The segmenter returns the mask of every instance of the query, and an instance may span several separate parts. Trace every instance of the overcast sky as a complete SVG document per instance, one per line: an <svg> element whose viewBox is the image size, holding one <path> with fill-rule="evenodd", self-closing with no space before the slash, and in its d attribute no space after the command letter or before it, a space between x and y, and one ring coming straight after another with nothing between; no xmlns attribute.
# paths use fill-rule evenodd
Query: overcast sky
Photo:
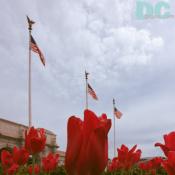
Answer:
<svg viewBox="0 0 175 175"><path fill-rule="evenodd" d="M38 56L32 52L32 101L33 125L36 127L43 127L49 129L57 134L57 142L61 150L66 150L66 139L67 135L66 128L67 119L74 114L82 118L85 105L85 84L84 73L85 69L90 73L89 82L99 97L98 103L89 96L89 107L99 115L105 112L112 120L112 97L116 98L116 106L122 111L123 115L122 119L116 121L116 136L117 148L123 143L130 147L137 143L143 152L143 156L148 156L161 155L159 148L154 148L154 143L158 142L162 142L163 134L175 130L175 44L175 18L138 20L135 15L136 5L136 0L29 0L0 0L0 53L1 57L0 72L0 116L3 118L28 125L27 108L28 95L27 91L28 69L28 29L25 15L29 15L36 23L33 27L33 35L44 55L46 59L46 68L43 67ZM111 157L113 153L113 128L111 128L109 135L109 152ZM175 14L175 3L169 2L171 6L171 12ZM158 1L153 0L152 4Z"/></svg>

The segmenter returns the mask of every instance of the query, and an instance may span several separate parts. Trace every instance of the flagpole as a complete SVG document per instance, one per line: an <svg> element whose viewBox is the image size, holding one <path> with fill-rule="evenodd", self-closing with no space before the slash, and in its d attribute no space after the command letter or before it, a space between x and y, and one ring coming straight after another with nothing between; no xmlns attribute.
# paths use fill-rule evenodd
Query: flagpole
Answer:
<svg viewBox="0 0 175 175"><path fill-rule="evenodd" d="M88 74L90 74L85 71L85 75L86 85L86 109L88 109Z"/></svg>
<svg viewBox="0 0 175 175"><path fill-rule="evenodd" d="M115 134L116 130L115 126L116 128L115 123L115 116L114 112L115 104L115 99L113 99L113 116L114 130L114 158L116 155L116 139Z"/></svg>
<svg viewBox="0 0 175 175"><path fill-rule="evenodd" d="M32 125L32 101L31 86L31 82L32 84L31 79L31 43L30 45L31 41L31 34L33 21L30 21L28 17L27 16L28 22L29 38L29 60L28 65L29 63L28 72L28 113L29 125L29 129Z"/></svg>

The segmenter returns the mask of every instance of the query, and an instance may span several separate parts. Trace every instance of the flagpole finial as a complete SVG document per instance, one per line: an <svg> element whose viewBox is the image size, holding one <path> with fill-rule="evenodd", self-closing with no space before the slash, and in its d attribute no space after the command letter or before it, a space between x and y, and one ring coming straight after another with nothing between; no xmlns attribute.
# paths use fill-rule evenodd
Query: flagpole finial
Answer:
<svg viewBox="0 0 175 175"><path fill-rule="evenodd" d="M28 23L29 28L28 26L29 31L33 30L32 29L32 25L36 23L32 20L26 15Z"/></svg>

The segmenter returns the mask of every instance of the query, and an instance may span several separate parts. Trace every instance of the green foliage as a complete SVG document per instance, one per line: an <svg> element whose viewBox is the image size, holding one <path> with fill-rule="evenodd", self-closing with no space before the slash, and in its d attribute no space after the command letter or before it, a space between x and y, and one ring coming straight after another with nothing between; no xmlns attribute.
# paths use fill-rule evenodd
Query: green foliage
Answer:
<svg viewBox="0 0 175 175"><path fill-rule="evenodd" d="M126 171L122 170L114 171L116 172L111 172L111 173L107 171L102 173L102 175L152 175L151 173L145 172L141 170L137 167L135 167L130 170ZM55 171L49 174L50 175L67 175L65 170L64 167L65 166L58 166ZM27 171L27 166L24 166L23 168L22 166L16 175L29 175ZM167 174L163 168L161 168L156 171L156 175L167 175ZM3 173L2 167L0 163L0 175L4 174ZM42 172L38 175L46 175L46 173L42 173Z"/></svg>
<svg viewBox="0 0 175 175"><path fill-rule="evenodd" d="M101 175L152 175L152 174L151 172L147 172L142 170L137 167L133 167L133 168L127 171L125 170L118 170L114 172L109 173L111 172L105 172ZM167 175L167 174L163 168L158 169L156 170L156 174L154 175Z"/></svg>
<svg viewBox="0 0 175 175"><path fill-rule="evenodd" d="M63 166L59 166L61 167L57 167L57 169L53 172L49 175L66 175L66 172Z"/></svg>
<svg viewBox="0 0 175 175"><path fill-rule="evenodd" d="M4 173L3 172L1 164L0 165L0 175Z"/></svg>

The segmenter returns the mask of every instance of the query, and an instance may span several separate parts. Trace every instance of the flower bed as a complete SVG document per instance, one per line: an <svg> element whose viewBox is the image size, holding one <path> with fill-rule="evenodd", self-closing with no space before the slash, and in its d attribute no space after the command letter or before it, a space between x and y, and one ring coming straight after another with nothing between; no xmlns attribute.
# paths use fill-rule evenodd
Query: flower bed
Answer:
<svg viewBox="0 0 175 175"><path fill-rule="evenodd" d="M165 160L160 157L156 157L144 162L140 162L140 159L142 151L137 149L137 145L133 146L130 150L125 144L116 150L118 152L118 156L113 158L109 164L108 159L108 133L111 127L111 121L104 113L98 118L95 113L89 110L85 110L84 115L84 121L77 117L73 116L69 118L67 127L68 131L68 139L65 161L65 167L61 166L58 166L59 156L58 154L50 153L46 156L38 159L38 155L44 150L46 142L46 135L44 129L36 129L32 127L27 131L25 131L25 145L20 148L14 147L12 151L4 150L1 152L0 175L71 175L175 175L175 131L163 136L164 138L165 144L157 143L154 145L161 148L165 155Z"/></svg>

